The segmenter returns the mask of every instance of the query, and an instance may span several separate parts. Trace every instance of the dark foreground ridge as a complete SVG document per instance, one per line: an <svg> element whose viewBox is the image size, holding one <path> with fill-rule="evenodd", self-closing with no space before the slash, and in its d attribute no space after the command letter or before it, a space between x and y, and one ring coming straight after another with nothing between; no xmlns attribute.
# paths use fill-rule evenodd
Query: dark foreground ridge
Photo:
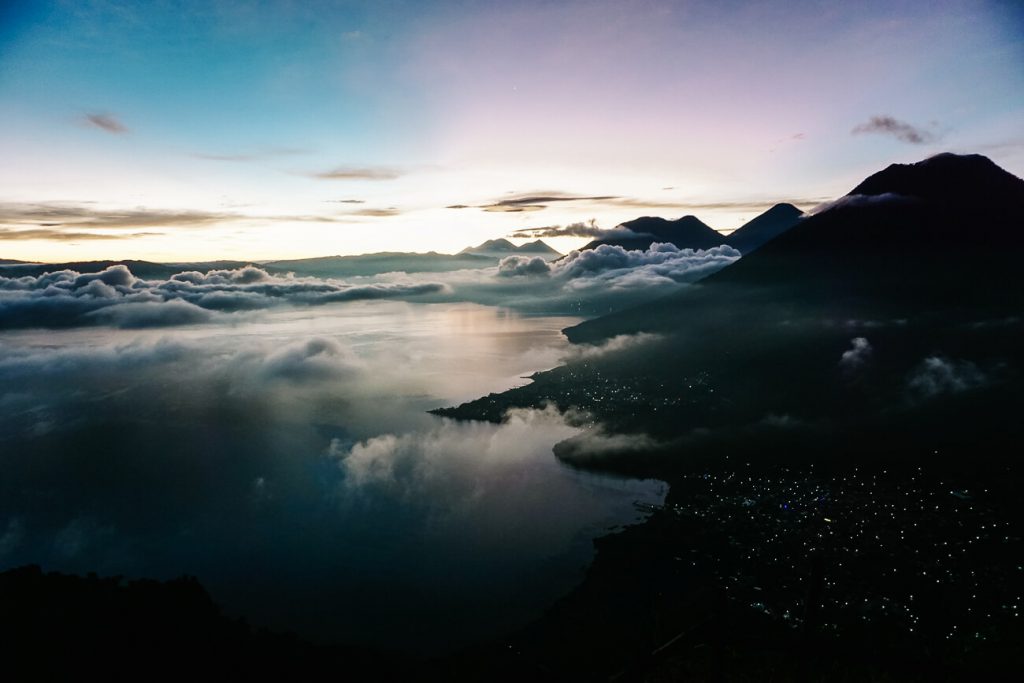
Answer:
<svg viewBox="0 0 1024 683"><path fill-rule="evenodd" d="M164 582L151 580L124 581L121 577L83 577L43 571L36 565L0 572L0 643L4 674L6 680L64 681L69 680L297 680L396 680L409 676L412 670L404 658L352 648L315 645L293 636L252 628L246 622L225 617L196 579L188 576Z"/></svg>

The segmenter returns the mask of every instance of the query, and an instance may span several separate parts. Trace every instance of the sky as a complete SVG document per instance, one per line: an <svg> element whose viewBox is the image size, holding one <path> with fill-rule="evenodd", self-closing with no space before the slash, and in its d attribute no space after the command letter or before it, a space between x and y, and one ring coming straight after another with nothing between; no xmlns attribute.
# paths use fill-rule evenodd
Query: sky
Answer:
<svg viewBox="0 0 1024 683"><path fill-rule="evenodd" d="M262 260L383 251L453 251L518 230L593 221L604 229L642 215L696 215L716 229L731 231L780 200L806 209L850 191L862 178L893 162L913 162L942 151L983 153L1017 176L1024 175L1024 11L1017 2L659 2L655 0L380 2L127 2L105 1L29 2L0 3L0 258L45 261L134 258L169 261L221 259ZM566 237L549 241L564 252L587 239Z"/></svg>

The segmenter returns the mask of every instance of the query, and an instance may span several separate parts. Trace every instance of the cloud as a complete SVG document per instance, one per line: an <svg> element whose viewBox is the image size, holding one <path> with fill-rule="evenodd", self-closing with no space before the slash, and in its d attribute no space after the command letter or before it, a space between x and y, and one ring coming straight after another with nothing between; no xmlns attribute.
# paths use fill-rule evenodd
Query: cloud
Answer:
<svg viewBox="0 0 1024 683"><path fill-rule="evenodd" d="M477 207L490 212L519 212L543 210L551 203L572 202L594 202L617 199L613 196L581 196L558 192L547 192L519 195L494 201ZM463 207L461 205L455 205L449 208Z"/></svg>
<svg viewBox="0 0 1024 683"><path fill-rule="evenodd" d="M597 239L611 239L637 237L639 234L621 226L610 229L603 229L596 225L594 220L585 223L579 222L564 226L549 226L537 228L526 228L513 231L511 236L515 238L542 238L565 237L587 237Z"/></svg>
<svg viewBox="0 0 1024 683"><path fill-rule="evenodd" d="M131 239L159 235L160 233L145 232L117 233L72 232L49 228L38 228L17 230L0 229L0 241L29 240L70 241Z"/></svg>
<svg viewBox="0 0 1024 683"><path fill-rule="evenodd" d="M394 207L389 207L385 208L368 208L360 209L346 213L345 215L369 217L384 217L401 215L402 211Z"/></svg>
<svg viewBox="0 0 1024 683"><path fill-rule="evenodd" d="M865 366L870 360L873 354L873 348L867 339L863 337L856 337L851 340L851 348L843 352L839 361L839 365L844 371L851 372L858 370Z"/></svg>
<svg viewBox="0 0 1024 683"><path fill-rule="evenodd" d="M789 203L799 206L812 206L828 201L832 197L814 196L779 198L754 197L731 200L714 201L672 200L667 201L663 199L653 200L615 195L578 195L555 191L517 195L509 198L497 199L486 204L472 205L461 203L449 205L449 209L479 208L491 212L524 212L545 210L551 203L568 202L578 202L594 207L630 208L638 211L668 209L689 213L707 210L714 211L720 210L729 211L762 212L779 203ZM676 189L667 186L662 190ZM563 236L558 233L547 236ZM533 230L544 230L547 228L537 228Z"/></svg>
<svg viewBox="0 0 1024 683"><path fill-rule="evenodd" d="M666 338L661 335L649 333L637 333L617 335L597 345L585 344L575 344L568 349L564 361L570 362L580 360L592 360L639 348L646 347L662 341Z"/></svg>
<svg viewBox="0 0 1024 683"><path fill-rule="evenodd" d="M932 356L923 360L912 372L908 380L908 387L913 394L920 398L929 398L946 393L957 393L985 385L989 382L989 377L974 364L968 361L954 361L938 356Z"/></svg>
<svg viewBox="0 0 1024 683"><path fill-rule="evenodd" d="M605 244L589 250L571 252L563 258L551 263L553 275L578 282L587 281L618 287L636 287L668 280L676 282L692 282L739 259L740 252L724 244L707 250L681 249L672 244L655 242L647 250L629 250L619 246Z"/></svg>
<svg viewBox="0 0 1024 683"><path fill-rule="evenodd" d="M937 136L929 131L914 126L906 122L898 120L888 115L877 115L871 117L867 122L859 124L851 130L851 134L877 134L890 135L903 142L917 145L930 143L936 140Z"/></svg>
<svg viewBox="0 0 1024 683"><path fill-rule="evenodd" d="M210 311L188 302L180 300L171 300L164 302L133 302L107 307L85 314L85 318L91 318L103 324L125 329L138 329L196 324L209 322L213 315Z"/></svg>
<svg viewBox="0 0 1024 683"><path fill-rule="evenodd" d="M197 574L224 608L266 625L331 638L348 635L421 646L425 632L449 647L479 636L482 628L498 629L493 618L515 594L520 608L537 614L571 587L591 550L587 540L613 524L634 518L633 501L651 497L638 483L589 477L584 481L554 460L552 444L577 432L554 410L514 412L505 424L459 423L432 417L424 410L450 401L450 390L475 393L480 384L523 372L489 342L438 349L437 338L380 325L378 314L437 321L437 311L382 305L364 327L341 316L275 313L251 324L146 333L100 330L7 334L0 358L0 431L4 464L0 484L0 552L9 566L35 562L61 571L156 576L185 569ZM472 609L458 610L467 628L431 632L431 620L459 599ZM228 283L269 284L257 273L222 273L212 278ZM120 271L97 280L110 288L134 284ZM505 350L526 341L500 333ZM347 606L322 618L324 601ZM546 344L521 351L532 356L552 350ZM466 307L452 307L449 314L465 322ZM531 580L544 567L543 587ZM408 605L430 606L411 615Z"/></svg>
<svg viewBox="0 0 1024 683"><path fill-rule="evenodd" d="M546 259L539 257L530 257L518 255L514 255L503 258L499 263L497 274L500 277L543 276L550 274L551 268L548 264Z"/></svg>
<svg viewBox="0 0 1024 683"><path fill-rule="evenodd" d="M667 445L645 434L610 434L599 428L595 428L561 442L554 448L558 459L575 467L600 467L600 462L621 458L662 449Z"/></svg>
<svg viewBox="0 0 1024 683"><path fill-rule="evenodd" d="M308 306L362 300L414 297L446 292L446 285L436 282L364 282L355 284L332 280L272 275L262 269L251 266L233 270L189 271L176 274L167 280L143 280L135 277L125 265L114 265L98 273L84 274L69 270L46 273L37 277L0 277L0 327L63 327L100 324L126 328L140 328L202 323L214 320L213 312L233 312L264 309L283 305Z"/></svg>
<svg viewBox="0 0 1024 683"><path fill-rule="evenodd" d="M331 203L354 204L364 204L366 200L354 199L342 199L338 200L325 200L326 202Z"/></svg>
<svg viewBox="0 0 1024 683"><path fill-rule="evenodd" d="M195 158L211 161L238 162L247 162L309 154L310 150L302 148L278 147L274 147L251 152L241 153L195 153L191 155Z"/></svg>
<svg viewBox="0 0 1024 683"><path fill-rule="evenodd" d="M575 435L579 430L568 425L564 416L552 405L542 410L510 410L501 425L473 422L468 423L446 420L426 434L382 435L346 447L337 441L331 444L330 453L344 474L344 486L351 491L406 498L410 490L446 490L450 496L452 486L461 489L461 495L468 495L482 487L501 486L502 474L518 469L523 461L534 457L538 450L544 450L556 441ZM518 486L523 483L507 478L504 485Z"/></svg>
<svg viewBox="0 0 1024 683"><path fill-rule="evenodd" d="M323 338L316 338L291 345L269 355L263 359L257 375L265 381L278 380L297 383L331 381L350 379L366 368L351 351L335 340Z"/></svg>
<svg viewBox="0 0 1024 683"><path fill-rule="evenodd" d="M161 228L206 226L220 222L248 218L237 214L191 210L169 210L138 207L131 209L99 209L80 204L60 203L0 203L0 225L31 225L49 228L64 226L74 228L91 228L104 229L157 227Z"/></svg>
<svg viewBox="0 0 1024 683"><path fill-rule="evenodd" d="M830 199L832 197L816 196L805 196L803 197L789 197L767 199L762 197L732 200L710 201L699 201L681 200L677 201L649 200L634 198L617 198L602 203L608 205L623 208L634 208L638 210L655 209L674 209L687 213L693 213L703 211L729 211L761 213L780 203L788 203L797 206L814 206Z"/></svg>
<svg viewBox="0 0 1024 683"><path fill-rule="evenodd" d="M374 167L340 166L326 171L310 173L311 177L330 180L368 180L375 181L396 179L404 175L404 171L391 167Z"/></svg>
<svg viewBox="0 0 1024 683"><path fill-rule="evenodd" d="M636 287L667 280L677 282L691 282L740 258L740 252L726 245L706 250L680 249L671 243L655 243L645 250L629 250L620 246L603 244L593 249L572 251L563 258L552 262L545 261L539 257L509 256L500 261L497 274L501 277L519 277L546 274L570 283L574 289L591 286Z"/></svg>
<svg viewBox="0 0 1024 683"><path fill-rule="evenodd" d="M127 134L129 130L116 116L106 113L91 113L84 115L83 120L86 124L112 134Z"/></svg>
<svg viewBox="0 0 1024 683"><path fill-rule="evenodd" d="M520 311L553 314L603 313L644 302L694 282L736 261L741 256L738 251L725 245L707 250L678 249L675 245L656 243L646 250L628 250L620 246L603 245L591 250L571 252L558 260L545 262L542 258L516 254L502 259L497 266L440 273L401 275L402 280L420 281L428 278L445 282L449 287L447 292L429 300L464 301L515 308ZM375 277L379 281L391 281L392 276L386 274Z"/></svg>
<svg viewBox="0 0 1024 683"><path fill-rule="evenodd" d="M883 193L876 195L850 194L819 204L811 209L808 214L815 215L831 209L847 207L863 207L879 205L893 205L908 204L919 202L919 198L893 193Z"/></svg>

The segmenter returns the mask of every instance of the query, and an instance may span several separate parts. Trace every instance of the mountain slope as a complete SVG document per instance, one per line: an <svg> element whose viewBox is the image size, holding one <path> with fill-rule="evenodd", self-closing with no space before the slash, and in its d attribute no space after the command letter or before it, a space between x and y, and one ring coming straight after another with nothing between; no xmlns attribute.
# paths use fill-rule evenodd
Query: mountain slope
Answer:
<svg viewBox="0 0 1024 683"><path fill-rule="evenodd" d="M503 238L488 240L477 246L464 248L459 254L468 254L500 258L511 255L536 255L548 258L557 258L561 254L539 239L519 246Z"/></svg>
<svg viewBox="0 0 1024 683"><path fill-rule="evenodd" d="M556 447L559 457L580 466L626 469L649 476L667 476L666 470L728 455L755 458L847 458L849 462L939 453L945 462L998 463L1013 453L1024 428L1017 414L1024 397L1024 282L1018 260L1024 243L1024 181L1001 182L1004 172L991 165L970 194L931 191L932 159L891 175L900 182L874 184L871 195L852 193L741 259L682 292L564 330L571 342L609 345L533 378L534 383L440 412L453 417L499 420L510 407L577 407L608 434L645 434L640 440L615 437L615 448L645 451L642 456L618 454L592 432ZM944 184L979 173L976 159L939 158Z"/></svg>
<svg viewBox="0 0 1024 683"><path fill-rule="evenodd" d="M998 304L1019 305L1021 301L1018 255L1024 244L1024 183L983 157L942 155L911 165L894 165L872 176L823 211L800 220L796 226L687 291L633 309L583 323L565 331L572 341L594 341L623 333L675 329L703 308L727 306L735 295L826 308L830 315L860 316L930 308L966 308ZM967 191L950 190L962 183Z"/></svg>
<svg viewBox="0 0 1024 683"><path fill-rule="evenodd" d="M797 207L787 203L777 204L728 235L726 239L727 244L737 249L744 255L748 254L796 225L804 214Z"/></svg>
<svg viewBox="0 0 1024 683"><path fill-rule="evenodd" d="M619 227L631 231L635 236L616 237L594 240L584 246L582 250L592 249L603 244L618 246L631 250L646 250L655 242L671 243L680 248L707 249L726 243L727 239L694 216L688 215L672 221L657 217L642 217L623 223Z"/></svg>

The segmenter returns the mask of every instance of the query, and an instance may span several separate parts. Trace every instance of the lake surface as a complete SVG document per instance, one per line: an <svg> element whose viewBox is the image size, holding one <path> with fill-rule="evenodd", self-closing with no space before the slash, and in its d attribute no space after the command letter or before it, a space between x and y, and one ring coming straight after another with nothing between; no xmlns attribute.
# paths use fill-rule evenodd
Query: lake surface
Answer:
<svg viewBox="0 0 1024 683"><path fill-rule="evenodd" d="M573 471L557 462L550 448L576 432L554 410L517 412L503 425L451 422L424 412L524 383L524 375L556 365L568 344L558 330L578 320L564 317L522 317L504 309L467 304L421 305L396 302L365 302L237 316L232 324L149 330L74 329L0 332L0 567L39 562L45 569L167 578L185 573L196 575L228 613L307 636L432 652L499 635L532 619L582 579L596 537L639 518L634 502L660 504L666 489L660 482L623 480Z"/></svg>

